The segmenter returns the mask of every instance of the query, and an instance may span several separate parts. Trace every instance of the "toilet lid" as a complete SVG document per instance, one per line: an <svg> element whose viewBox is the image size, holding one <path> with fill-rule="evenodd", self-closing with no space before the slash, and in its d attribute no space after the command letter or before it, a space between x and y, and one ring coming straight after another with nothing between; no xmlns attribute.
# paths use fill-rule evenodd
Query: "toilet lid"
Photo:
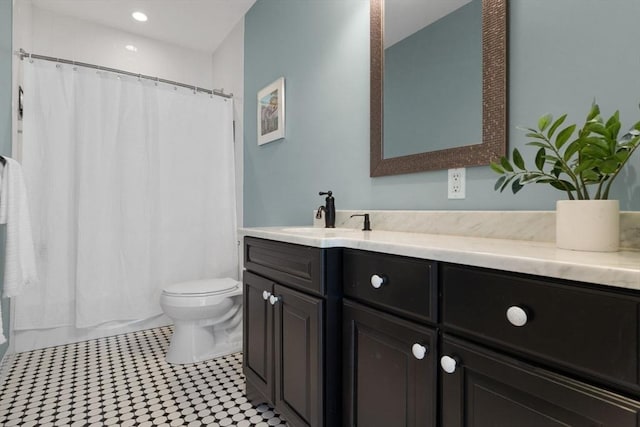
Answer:
<svg viewBox="0 0 640 427"><path fill-rule="evenodd" d="M193 296L200 295L213 295L225 293L237 287L240 283L235 280L230 278L218 278L216 279L205 279L171 284L164 287L163 292L169 295L189 295Z"/></svg>

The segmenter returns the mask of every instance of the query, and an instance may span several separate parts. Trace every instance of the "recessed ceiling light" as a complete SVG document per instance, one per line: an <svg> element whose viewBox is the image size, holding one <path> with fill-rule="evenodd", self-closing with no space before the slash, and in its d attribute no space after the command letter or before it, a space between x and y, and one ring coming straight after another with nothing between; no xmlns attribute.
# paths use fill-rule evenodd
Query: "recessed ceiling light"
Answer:
<svg viewBox="0 0 640 427"><path fill-rule="evenodd" d="M125 48L126 49L132 52L137 52L137 47L133 46L135 45L128 44L130 45L126 45Z"/></svg>
<svg viewBox="0 0 640 427"><path fill-rule="evenodd" d="M132 17L136 20L140 22L146 22L148 18L147 15L142 12L138 11L136 11L132 13Z"/></svg>

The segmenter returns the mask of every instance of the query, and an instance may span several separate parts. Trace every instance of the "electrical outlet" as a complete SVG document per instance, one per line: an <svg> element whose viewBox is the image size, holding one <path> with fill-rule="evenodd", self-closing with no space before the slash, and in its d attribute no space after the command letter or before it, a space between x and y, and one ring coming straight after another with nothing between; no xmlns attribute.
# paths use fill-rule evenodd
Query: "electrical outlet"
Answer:
<svg viewBox="0 0 640 427"><path fill-rule="evenodd" d="M448 199L465 199L465 183L466 177L465 168L458 168L454 169L448 169Z"/></svg>

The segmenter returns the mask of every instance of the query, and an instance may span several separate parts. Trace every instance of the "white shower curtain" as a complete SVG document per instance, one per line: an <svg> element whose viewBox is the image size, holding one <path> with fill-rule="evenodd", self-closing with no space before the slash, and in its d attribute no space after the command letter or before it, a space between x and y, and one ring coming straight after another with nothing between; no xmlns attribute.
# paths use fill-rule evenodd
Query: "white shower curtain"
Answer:
<svg viewBox="0 0 640 427"><path fill-rule="evenodd" d="M212 277L237 277L237 264L232 101L220 97L194 93L190 90L81 67L35 60L24 64L24 116L22 161L30 202L40 284L16 298L14 326L18 330L74 326L78 328L94 327L113 321L135 321L160 315L159 297L163 284Z"/></svg>

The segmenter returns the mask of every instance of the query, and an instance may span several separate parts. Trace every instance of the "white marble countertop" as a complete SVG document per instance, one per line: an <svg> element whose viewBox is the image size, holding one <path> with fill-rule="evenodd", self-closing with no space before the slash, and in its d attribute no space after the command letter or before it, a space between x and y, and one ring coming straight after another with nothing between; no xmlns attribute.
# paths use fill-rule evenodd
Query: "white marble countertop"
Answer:
<svg viewBox="0 0 640 427"><path fill-rule="evenodd" d="M488 268L599 284L631 289L640 290L640 251L622 251L610 253L583 252L558 249L553 243L500 239L389 231L363 231L346 228L329 229L306 227L265 227L261 228L239 228L239 236L249 236L322 248L339 247L350 248Z"/></svg>

